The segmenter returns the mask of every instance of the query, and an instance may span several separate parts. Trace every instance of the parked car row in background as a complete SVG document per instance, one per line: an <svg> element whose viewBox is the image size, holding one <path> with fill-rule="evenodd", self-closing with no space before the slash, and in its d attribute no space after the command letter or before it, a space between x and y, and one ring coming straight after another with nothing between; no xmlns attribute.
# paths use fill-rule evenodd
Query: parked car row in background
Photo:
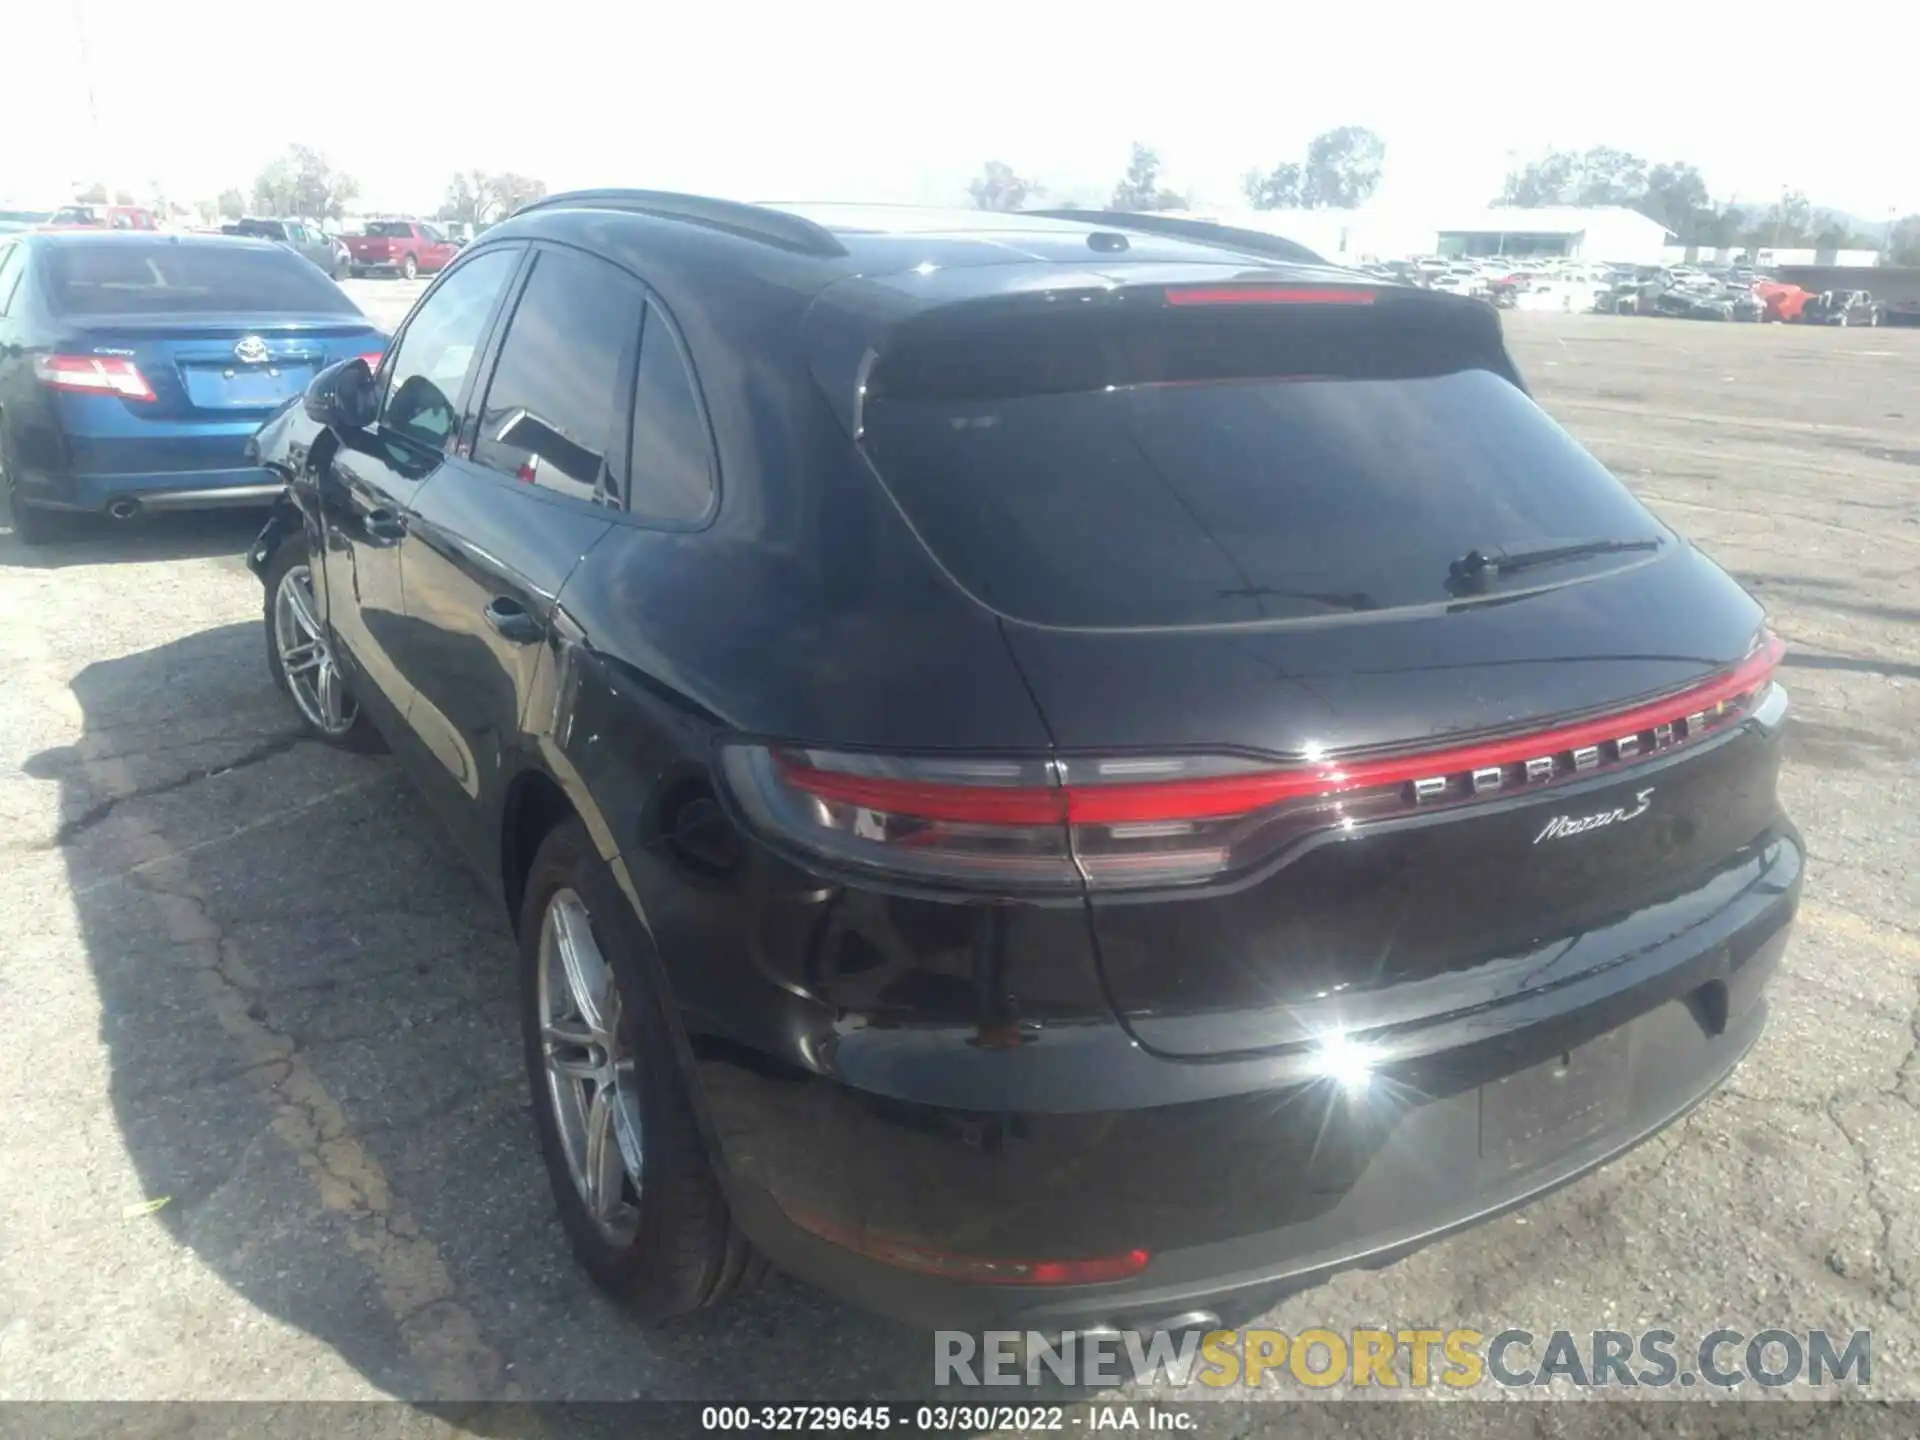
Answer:
<svg viewBox="0 0 1920 1440"><path fill-rule="evenodd" d="M274 218L250 218L220 226L222 233L269 240L280 244L309 260L336 281L345 278L351 273L352 261L349 246L342 238L297 221Z"/></svg>
<svg viewBox="0 0 1920 1440"><path fill-rule="evenodd" d="M1863 288L1811 292L1746 265L1672 266L1606 264L1566 258L1467 257L1431 258L1363 264L1364 272L1435 290L1483 299L1498 308L1569 313L1639 314L1706 320L1865 326L1920 323L1920 299L1885 303Z"/></svg>

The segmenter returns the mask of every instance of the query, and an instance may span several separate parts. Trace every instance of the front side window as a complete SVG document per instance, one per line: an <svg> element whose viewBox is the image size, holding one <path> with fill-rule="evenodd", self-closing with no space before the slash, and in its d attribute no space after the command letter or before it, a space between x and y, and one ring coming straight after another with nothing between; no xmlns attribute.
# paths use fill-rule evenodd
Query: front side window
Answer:
<svg viewBox="0 0 1920 1440"><path fill-rule="evenodd" d="M442 451L455 431L460 397L483 340L487 319L518 264L518 250L504 249L482 253L449 274L413 315L393 357L380 425L425 448Z"/></svg>
<svg viewBox="0 0 1920 1440"><path fill-rule="evenodd" d="M625 436L624 406L618 393L623 362L639 335L645 299L641 285L610 264L570 252L542 252L510 320L481 414L473 455L478 463L513 478L585 500L603 500L615 492Z"/></svg>

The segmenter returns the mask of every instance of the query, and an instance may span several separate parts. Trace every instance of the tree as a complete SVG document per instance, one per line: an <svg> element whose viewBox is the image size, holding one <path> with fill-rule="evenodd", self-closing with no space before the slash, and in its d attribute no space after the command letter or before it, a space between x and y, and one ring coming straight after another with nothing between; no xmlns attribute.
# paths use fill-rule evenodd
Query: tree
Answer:
<svg viewBox="0 0 1920 1440"><path fill-rule="evenodd" d="M1887 244L1887 259L1890 264L1912 266L1920 266L1920 213L1905 216L1890 226Z"/></svg>
<svg viewBox="0 0 1920 1440"><path fill-rule="evenodd" d="M1704 177L1696 166L1681 162L1650 163L1643 157L1607 146L1595 146L1583 152L1550 150L1508 175L1498 202L1523 208L1553 205L1614 205L1630 207L1662 224L1684 243L1727 246L1744 239L1743 220L1726 218L1738 212L1716 210Z"/></svg>
<svg viewBox="0 0 1920 1440"><path fill-rule="evenodd" d="M104 204L108 202L108 191L106 186L99 182L95 182L77 193L76 199L78 203L95 204Z"/></svg>
<svg viewBox="0 0 1920 1440"><path fill-rule="evenodd" d="M238 220L244 216L246 209L246 198L238 189L229 189L222 192L217 199L216 206L219 215L230 220Z"/></svg>
<svg viewBox="0 0 1920 1440"><path fill-rule="evenodd" d="M1362 126L1343 126L1316 136L1309 144L1302 188L1304 202L1310 207L1354 208L1369 199L1380 183L1385 147L1378 134Z"/></svg>
<svg viewBox="0 0 1920 1440"><path fill-rule="evenodd" d="M255 205L263 214L320 219L338 219L346 205L360 194L359 182L343 172L334 169L323 154L308 146L296 144L262 170L255 182L253 192Z"/></svg>
<svg viewBox="0 0 1920 1440"><path fill-rule="evenodd" d="M1284 162L1265 173L1250 171L1243 179L1243 192L1255 209L1303 208L1352 208L1364 203L1379 186L1385 147L1377 133L1361 126L1344 126L1316 135L1310 143L1303 163Z"/></svg>
<svg viewBox="0 0 1920 1440"><path fill-rule="evenodd" d="M1158 180L1160 162L1156 152L1138 142L1133 142L1130 160L1124 179L1116 186L1110 201L1110 208L1119 211L1144 212L1185 209L1187 200L1177 193L1161 189Z"/></svg>
<svg viewBox="0 0 1920 1440"><path fill-rule="evenodd" d="M1243 176L1242 187L1249 204L1256 210L1296 209L1302 207L1303 166L1293 162L1283 162L1264 174L1257 170L1250 170Z"/></svg>
<svg viewBox="0 0 1920 1440"><path fill-rule="evenodd" d="M548 188L544 181L512 172L503 172L493 177L494 187L501 206L499 214L495 218L504 219L522 206L547 195Z"/></svg>
<svg viewBox="0 0 1920 1440"><path fill-rule="evenodd" d="M1757 247L1788 248L1804 247L1813 241L1812 208L1805 195L1795 191L1783 191L1781 199L1768 209L1749 232L1748 243Z"/></svg>
<svg viewBox="0 0 1920 1440"><path fill-rule="evenodd" d="M1543 156L1508 174L1497 203L1528 208L1567 203L1578 177L1579 156L1573 152L1550 150Z"/></svg>
<svg viewBox="0 0 1920 1440"><path fill-rule="evenodd" d="M1737 205L1729 204L1710 211L1700 219L1694 232L1682 236L1688 243L1701 244L1716 248L1729 248L1747 243L1747 238L1753 231L1755 220L1753 212Z"/></svg>
<svg viewBox="0 0 1920 1440"><path fill-rule="evenodd" d="M1646 195L1649 187L1648 162L1637 155L1600 145L1583 152L1551 150L1507 177L1499 203L1523 207L1568 204L1593 206L1638 204Z"/></svg>
<svg viewBox="0 0 1920 1440"><path fill-rule="evenodd" d="M454 174L436 218L482 228L513 213L520 206L547 193L544 181L509 172L491 173L476 170Z"/></svg>
<svg viewBox="0 0 1920 1440"><path fill-rule="evenodd" d="M1714 208L1704 177L1696 167L1682 163L1660 163L1648 170L1644 196L1635 204L1640 212L1658 221L1684 242L1698 243L1702 232L1711 225Z"/></svg>
<svg viewBox="0 0 1920 1440"><path fill-rule="evenodd" d="M1015 211L1023 208L1027 201L1045 193L1044 187L1021 177L1006 163L996 160L988 160L981 174L969 184L969 193L975 208L993 211Z"/></svg>

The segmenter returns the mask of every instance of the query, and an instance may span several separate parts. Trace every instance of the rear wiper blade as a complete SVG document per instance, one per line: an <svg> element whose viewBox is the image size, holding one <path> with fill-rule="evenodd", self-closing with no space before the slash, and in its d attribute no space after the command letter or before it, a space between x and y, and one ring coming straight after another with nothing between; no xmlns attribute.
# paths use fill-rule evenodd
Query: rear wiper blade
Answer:
<svg viewBox="0 0 1920 1440"><path fill-rule="evenodd" d="M1494 578L1508 573L1606 554L1656 550L1664 543L1662 539L1655 537L1640 539L1602 539L1516 552L1496 551L1490 555L1476 548L1450 563L1448 585L1450 593L1481 587Z"/></svg>

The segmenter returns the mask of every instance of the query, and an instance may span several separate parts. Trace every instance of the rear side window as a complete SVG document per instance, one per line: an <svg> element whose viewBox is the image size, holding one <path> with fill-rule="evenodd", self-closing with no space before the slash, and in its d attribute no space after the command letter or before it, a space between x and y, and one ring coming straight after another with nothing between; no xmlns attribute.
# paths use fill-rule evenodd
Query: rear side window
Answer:
<svg viewBox="0 0 1920 1440"><path fill-rule="evenodd" d="M376 221L366 224L365 235L372 237L403 238L413 238L413 228L410 222L388 221Z"/></svg>
<svg viewBox="0 0 1920 1440"><path fill-rule="evenodd" d="M455 430L458 405L495 304L519 264L520 250L500 249L477 255L447 276L424 301L409 322L388 368L388 385L380 420L382 426L425 448L442 451Z"/></svg>
<svg viewBox="0 0 1920 1440"><path fill-rule="evenodd" d="M626 432L620 385L625 359L638 339L646 299L641 285L615 267L591 257L563 251L541 252L511 318L481 414L472 457L480 464L514 478L584 500L605 500L618 484L608 473L620 467Z"/></svg>
<svg viewBox="0 0 1920 1440"><path fill-rule="evenodd" d="M1401 304L1161 308L1104 317L996 317L903 341L871 376L862 445L927 542L962 583L1001 612L1036 623L1106 628L1250 622L1448 602L1451 564L1471 550L1512 552L1596 540L1660 539L1666 533L1612 476L1503 375L1498 339L1450 301ZM1638 558L1616 554L1540 572L1549 583Z"/></svg>
<svg viewBox="0 0 1920 1440"><path fill-rule="evenodd" d="M716 467L711 434L688 357L658 308L649 305L636 379L632 426L628 510L643 518L670 524L690 524L705 518L714 499Z"/></svg>
<svg viewBox="0 0 1920 1440"><path fill-rule="evenodd" d="M154 240L119 243L85 243L47 247L41 264L48 297L56 312L70 315L319 313L359 316L358 307L314 267L286 250Z"/></svg>

